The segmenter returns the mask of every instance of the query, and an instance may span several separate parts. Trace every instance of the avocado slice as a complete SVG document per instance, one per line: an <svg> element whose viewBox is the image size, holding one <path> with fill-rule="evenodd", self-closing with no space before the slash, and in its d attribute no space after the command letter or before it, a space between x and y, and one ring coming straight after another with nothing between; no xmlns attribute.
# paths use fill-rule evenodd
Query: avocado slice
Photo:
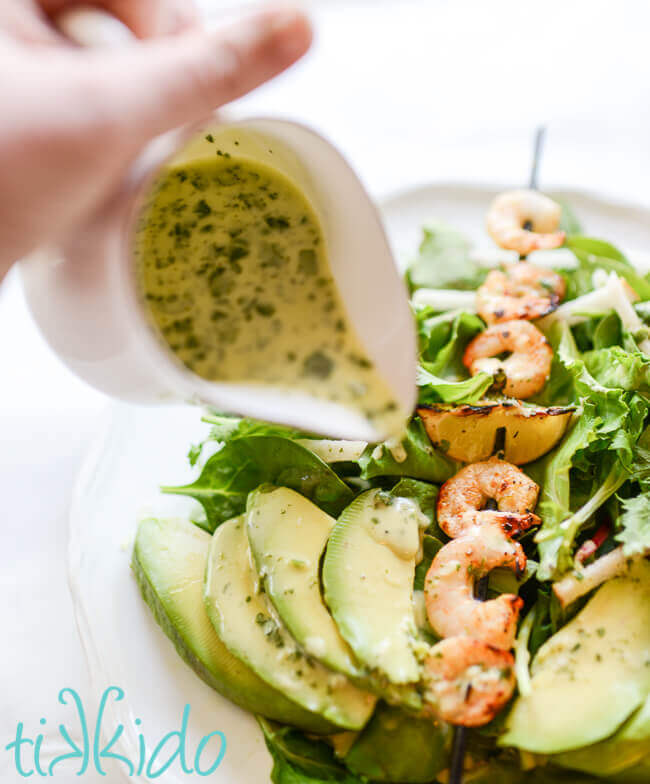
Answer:
<svg viewBox="0 0 650 784"><path fill-rule="evenodd" d="M642 760L639 764L619 774L613 776L608 780L613 784L648 784L650 781L650 755Z"/></svg>
<svg viewBox="0 0 650 784"><path fill-rule="evenodd" d="M359 729L365 725L373 711L376 700L374 696L354 686L344 675L332 672L303 651L297 644L277 615L264 593L259 592L257 575L252 566L244 518L240 516L222 524L213 535L205 578L204 599L208 615L219 637L229 650L246 664L264 681L307 710L320 715L337 726L347 729Z"/></svg>
<svg viewBox="0 0 650 784"><path fill-rule="evenodd" d="M642 706L623 725L612 737L593 745L554 756L553 762L561 766L602 776L611 776L634 767L650 755L650 697L648 697Z"/></svg>
<svg viewBox="0 0 650 784"><path fill-rule="evenodd" d="M326 551L322 573L325 599L343 637L351 647L360 663L385 676L393 685L417 682L420 676L416 655L417 633L413 601L413 586L416 561L420 550L420 530L429 523L413 500L394 496L373 488L361 494L344 510L332 532Z"/></svg>
<svg viewBox="0 0 650 784"><path fill-rule="evenodd" d="M248 495L246 518L246 529L252 555L259 575L263 581L266 594L291 634L307 654L319 660L332 669L353 676L360 675L352 651L342 637L321 596L319 574L320 560L336 521L305 497L286 487L265 486Z"/></svg>
<svg viewBox="0 0 650 784"><path fill-rule="evenodd" d="M142 594L160 627L173 643L182 659L210 686L225 697L248 711L261 714L277 721L293 724L311 732L324 734L333 731L333 725L318 715L308 712L268 685L244 664L230 653L217 636L206 614L203 603L203 582L211 539L209 534L186 521L147 519L141 522L138 529L132 559L132 568Z"/></svg>
<svg viewBox="0 0 650 784"><path fill-rule="evenodd" d="M437 774L448 766L451 737L451 727L443 722L435 722L430 719L418 718L398 708L380 703L371 720L344 757L345 764L354 773L373 781L390 782L398 781L404 784L431 782Z"/></svg>
<svg viewBox="0 0 650 784"><path fill-rule="evenodd" d="M650 565L645 559L639 559L625 576L613 579L600 588L580 612L539 649L532 666L531 695L517 699L506 722L506 731L499 741L500 745L513 746L537 753L555 754L593 745L613 735L621 726L647 699L650 692Z"/></svg>

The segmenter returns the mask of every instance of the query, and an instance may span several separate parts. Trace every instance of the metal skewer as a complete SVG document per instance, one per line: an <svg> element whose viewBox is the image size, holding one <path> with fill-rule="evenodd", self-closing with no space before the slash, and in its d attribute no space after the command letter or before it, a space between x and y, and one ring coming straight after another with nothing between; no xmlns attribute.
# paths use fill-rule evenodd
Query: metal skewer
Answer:
<svg viewBox="0 0 650 784"><path fill-rule="evenodd" d="M449 784L462 784L467 740L467 727L458 724L455 728L451 756ZM479 601L487 601L489 577L486 575L479 580L475 587L475 596ZM488 499L485 509L494 510L498 508L495 499Z"/></svg>
<svg viewBox="0 0 650 784"><path fill-rule="evenodd" d="M545 126L539 126L536 130L534 144L533 157L529 181L529 188L532 190L538 190L538 171L545 140L546 128Z"/></svg>
<svg viewBox="0 0 650 784"><path fill-rule="evenodd" d="M545 140L546 126L540 126L536 129L534 142L533 155L529 180L529 190L538 190L538 171ZM529 220L524 223L523 228L529 231L532 231L532 222ZM520 262L526 259L526 255L520 255Z"/></svg>
<svg viewBox="0 0 650 784"><path fill-rule="evenodd" d="M455 729L452 747L450 766L449 784L462 784L467 740L467 730L465 726L458 725ZM546 126L539 126L536 130L534 139L533 156L529 180L529 189L538 190L538 173L545 140ZM489 576L485 576L478 581L475 587L475 597L482 602L487 600ZM497 444L500 435L503 439L503 434L497 434L495 441L495 453L500 456L499 452L503 449L504 444ZM497 510L497 503L492 499L488 499L485 509ZM529 220L523 227L528 230L532 230L532 224ZM520 256L520 261L525 260L526 256Z"/></svg>

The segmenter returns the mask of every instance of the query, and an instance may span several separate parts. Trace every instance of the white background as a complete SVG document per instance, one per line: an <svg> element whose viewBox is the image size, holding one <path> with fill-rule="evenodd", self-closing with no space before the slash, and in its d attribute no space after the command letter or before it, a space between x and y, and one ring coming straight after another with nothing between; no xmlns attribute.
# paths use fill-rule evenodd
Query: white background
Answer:
<svg viewBox="0 0 650 784"><path fill-rule="evenodd" d="M650 206L650 5L642 0L544 0L401 0L366 2L310 2L317 33L315 46L306 60L283 77L240 102L239 111L254 114L278 114L298 118L320 129L344 151L376 197L411 184L438 181L523 183L527 177L534 126L546 122L549 132L541 175L541 186L563 185L595 191ZM55 701L60 688L71 685L87 696L85 665L78 641L66 581L67 510L75 475L108 401L71 376L53 357L27 315L14 273L0 289L0 668L0 774L3 782L19 782L4 746L12 739L18 720L35 727L42 716L50 729L67 714ZM220 3L204 1L204 8L216 8Z"/></svg>

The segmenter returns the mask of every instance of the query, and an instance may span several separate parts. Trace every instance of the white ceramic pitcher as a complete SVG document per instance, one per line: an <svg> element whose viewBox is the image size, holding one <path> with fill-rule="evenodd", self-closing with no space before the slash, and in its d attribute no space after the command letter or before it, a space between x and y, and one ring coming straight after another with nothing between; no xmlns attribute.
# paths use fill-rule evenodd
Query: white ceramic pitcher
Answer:
<svg viewBox="0 0 650 784"><path fill-rule="evenodd" d="M162 164L187 162L213 156L214 146L204 138L210 133L221 149L271 165L296 183L311 202L321 222L329 253L330 266L348 317L368 354L407 417L415 403L416 348L413 321L403 285L377 211L358 178L337 150L317 132L299 123L273 118L232 119L220 114L199 125L156 138L141 155L123 186L120 198L61 246L40 249L20 264L29 308L50 345L71 370L102 392L129 401L145 403L180 401L207 403L222 411L251 416L333 436L377 441L389 434L379 432L361 414L340 405L299 392L252 384L208 382L184 367L156 337L137 296L132 249L134 225L142 200ZM84 21L86 39L98 43L96 23L106 22L95 11ZM273 147L272 161L267 150Z"/></svg>

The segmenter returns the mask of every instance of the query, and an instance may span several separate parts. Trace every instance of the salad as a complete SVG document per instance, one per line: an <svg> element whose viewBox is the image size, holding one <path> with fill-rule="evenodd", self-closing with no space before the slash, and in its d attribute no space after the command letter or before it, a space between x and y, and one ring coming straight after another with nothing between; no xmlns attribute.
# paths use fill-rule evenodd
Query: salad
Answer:
<svg viewBox="0 0 650 784"><path fill-rule="evenodd" d="M406 271L419 338L418 404L402 439L379 444L327 439L281 426L207 412L205 441L190 448L188 457L198 476L192 484L162 490L196 498L198 511L192 519L146 519L140 522L133 553L133 570L145 601L181 656L208 685L256 717L272 758L274 784L450 782L453 750L462 728L464 783L645 784L650 780L650 325L650 281L612 244L585 235L571 210L532 190L499 194L487 211L487 230L500 250L483 253L452 227L434 221L425 227L419 252Z"/></svg>

